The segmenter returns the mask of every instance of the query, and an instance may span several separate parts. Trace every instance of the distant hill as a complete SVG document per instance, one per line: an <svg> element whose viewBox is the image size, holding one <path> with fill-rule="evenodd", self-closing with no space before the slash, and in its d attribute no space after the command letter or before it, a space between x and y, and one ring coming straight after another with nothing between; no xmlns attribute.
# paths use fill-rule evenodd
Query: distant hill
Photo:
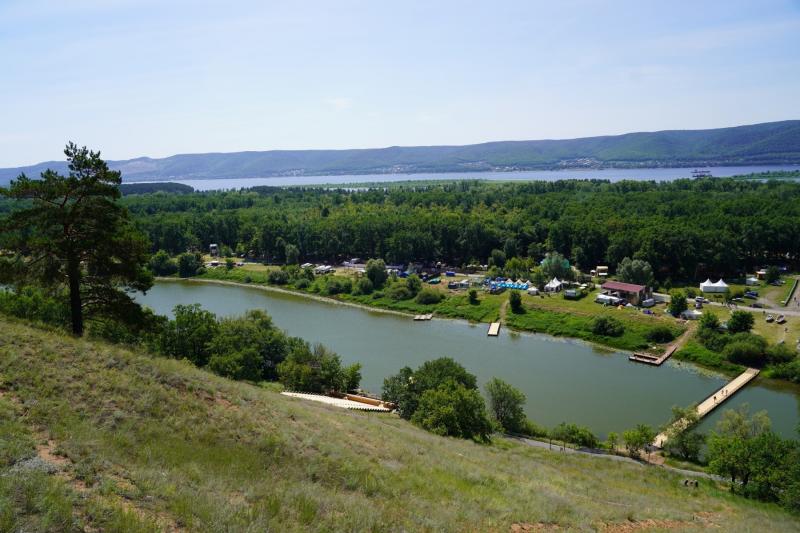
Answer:
<svg viewBox="0 0 800 533"><path fill-rule="evenodd" d="M700 130L674 130L562 140L507 141L460 146L395 147L374 149L329 150L283 150L224 153L184 154L158 159L144 157L110 163L113 168L121 170L125 181L157 181L185 179L267 177L297 175L318 175L519 170L614 167L623 168L685 167L698 166L791 164L800 164L800 119L727 128ZM27 167L0 169L0 185L24 172L34 177L47 168L66 170L64 162L46 162Z"/></svg>

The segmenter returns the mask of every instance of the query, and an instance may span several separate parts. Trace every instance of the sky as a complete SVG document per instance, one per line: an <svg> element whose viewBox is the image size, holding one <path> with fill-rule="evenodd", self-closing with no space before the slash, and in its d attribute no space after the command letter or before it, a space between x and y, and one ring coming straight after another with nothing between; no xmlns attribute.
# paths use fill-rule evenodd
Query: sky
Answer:
<svg viewBox="0 0 800 533"><path fill-rule="evenodd" d="M63 159L62 148L68 140L102 151L104 158L161 157L182 153L283 149L344 148L477 143L485 141L575 137L668 129L700 129L800 118L800 1L552 1L347 1L59 0L0 0L0 168Z"/></svg>

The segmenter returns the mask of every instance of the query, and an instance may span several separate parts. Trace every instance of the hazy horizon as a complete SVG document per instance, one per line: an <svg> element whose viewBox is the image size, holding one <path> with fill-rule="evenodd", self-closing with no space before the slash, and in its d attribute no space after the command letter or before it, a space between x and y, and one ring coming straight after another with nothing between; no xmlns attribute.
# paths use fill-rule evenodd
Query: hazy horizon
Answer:
<svg viewBox="0 0 800 533"><path fill-rule="evenodd" d="M492 5L466 2L408 3L398 6L358 2L311 2L301 6L246 1L222 8L211 2L176 1L167 5L151 0L83 0L71 3L11 0L0 7L3 120L0 124L0 167L14 167L61 159L67 139L101 150L105 158L115 160L195 153L473 144L509 140L563 139L648 131L720 128L796 118L800 79L800 6L797 1L676 3L652 6L630 1L599 5L580 1L551 4L510 1Z"/></svg>

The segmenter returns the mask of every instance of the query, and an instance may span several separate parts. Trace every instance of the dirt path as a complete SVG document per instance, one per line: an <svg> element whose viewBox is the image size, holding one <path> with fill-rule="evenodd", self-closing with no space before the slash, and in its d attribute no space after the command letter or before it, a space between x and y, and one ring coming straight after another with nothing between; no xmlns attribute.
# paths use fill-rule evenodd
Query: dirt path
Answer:
<svg viewBox="0 0 800 533"><path fill-rule="evenodd" d="M675 348L675 352L679 351L688 341L692 337L698 326L695 322L690 322L687 327L686 331L676 340L674 344Z"/></svg>
<svg viewBox="0 0 800 533"><path fill-rule="evenodd" d="M75 475L76 465L69 457L59 452L58 443L48 435L46 431L31 428L31 433L37 442L35 447L36 457L48 466L48 473L60 479L76 493L87 499L93 499L108 505L123 509L139 518L143 522L156 525L160 530L170 532L180 532L185 531L170 515L163 511L153 510L142 506L133 500L114 492L100 494L99 489L102 483L96 483L91 487ZM126 472L113 472L109 471L99 474L106 480L112 481L114 485L126 492L132 492L136 490L135 486L127 477ZM88 532L100 531L92 523L92 517L84 510L76 507L72 510L86 525L83 531ZM18 406L24 405L17 397L8 391L0 389L0 397Z"/></svg>
<svg viewBox="0 0 800 533"><path fill-rule="evenodd" d="M509 300L504 300L499 309L499 322L505 325L506 321L507 312L509 305Z"/></svg>

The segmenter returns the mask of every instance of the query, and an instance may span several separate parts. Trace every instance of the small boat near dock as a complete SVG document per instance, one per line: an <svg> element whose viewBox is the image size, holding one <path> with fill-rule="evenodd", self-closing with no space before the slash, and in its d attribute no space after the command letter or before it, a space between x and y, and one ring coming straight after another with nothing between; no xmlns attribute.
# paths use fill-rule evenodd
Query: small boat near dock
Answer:
<svg viewBox="0 0 800 533"><path fill-rule="evenodd" d="M495 337L499 335L500 326L500 322L494 322L490 324L489 329L487 333L488 336L493 336Z"/></svg>
<svg viewBox="0 0 800 533"><path fill-rule="evenodd" d="M425 321L432 320L434 314L430 313L429 314L425 314L415 315L413 318L414 321Z"/></svg>

